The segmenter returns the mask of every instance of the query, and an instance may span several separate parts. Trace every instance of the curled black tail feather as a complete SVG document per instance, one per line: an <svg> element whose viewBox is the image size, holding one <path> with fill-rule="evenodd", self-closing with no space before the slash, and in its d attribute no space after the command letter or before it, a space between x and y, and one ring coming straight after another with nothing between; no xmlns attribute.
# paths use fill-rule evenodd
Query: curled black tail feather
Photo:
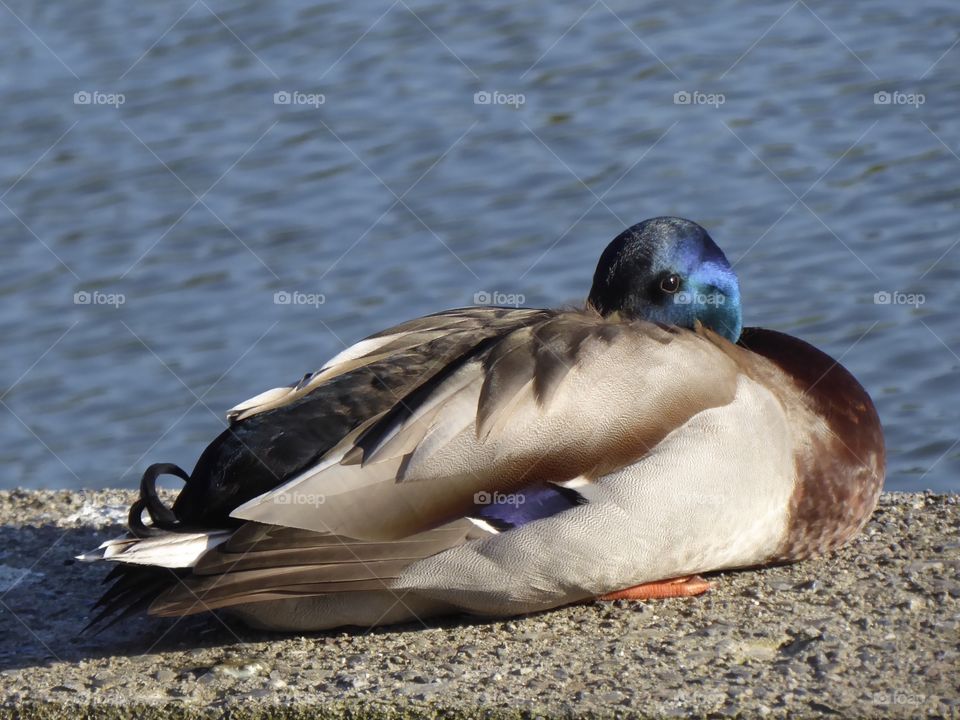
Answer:
<svg viewBox="0 0 960 720"><path fill-rule="evenodd" d="M156 480L159 475L167 474L176 476L188 483L190 476L180 467L171 463L157 463L148 467L141 478L140 487L140 498L131 506L128 518L129 530L138 537L146 537L157 534L158 531L176 529L179 524L178 518L172 509L165 506L158 496L156 489ZM149 526L144 524L142 514L145 509L149 515L153 525Z"/></svg>

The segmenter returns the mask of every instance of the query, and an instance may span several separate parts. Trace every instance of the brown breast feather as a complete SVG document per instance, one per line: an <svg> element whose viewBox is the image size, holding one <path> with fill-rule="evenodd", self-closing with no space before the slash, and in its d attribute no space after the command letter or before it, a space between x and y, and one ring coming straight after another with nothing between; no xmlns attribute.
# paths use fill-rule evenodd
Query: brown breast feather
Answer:
<svg viewBox="0 0 960 720"><path fill-rule="evenodd" d="M867 392L845 368L829 356L803 341L782 333L758 328L746 328L739 345L767 359L770 363L749 363L750 372L765 376L758 378L779 395L795 433L795 467L797 482L790 502L788 526L784 541L770 562L795 561L839 547L861 530L877 504L885 472L885 444L879 416Z"/></svg>

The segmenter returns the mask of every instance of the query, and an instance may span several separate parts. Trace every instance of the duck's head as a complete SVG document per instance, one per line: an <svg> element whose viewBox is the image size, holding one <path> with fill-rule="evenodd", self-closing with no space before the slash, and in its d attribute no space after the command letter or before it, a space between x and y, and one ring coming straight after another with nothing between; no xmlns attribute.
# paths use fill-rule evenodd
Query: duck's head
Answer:
<svg viewBox="0 0 960 720"><path fill-rule="evenodd" d="M693 329L696 320L733 342L739 339L742 323L738 280L723 253L703 228L691 221L674 217L659 217L646 220L625 230L608 245L602 254L595 272L588 303L602 315L614 313Z"/></svg>

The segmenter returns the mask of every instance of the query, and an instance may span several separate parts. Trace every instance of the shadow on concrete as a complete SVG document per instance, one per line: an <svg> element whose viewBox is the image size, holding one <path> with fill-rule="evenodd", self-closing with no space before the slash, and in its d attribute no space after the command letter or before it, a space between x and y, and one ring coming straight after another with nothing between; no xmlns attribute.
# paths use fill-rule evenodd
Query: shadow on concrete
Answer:
<svg viewBox="0 0 960 720"><path fill-rule="evenodd" d="M103 582L110 569L106 564L90 564L74 561L74 556L97 546L105 539L121 534L125 529L120 526L99 530L88 528L68 529L47 525L43 526L0 527L0 671L50 666L59 663L74 663L118 656L132 657L175 652L210 656L202 651L223 648L225 654L240 652L245 645L304 635L278 633L251 629L225 612L209 612L183 618L154 618L142 613L132 615L100 630L81 631L96 614L93 606L108 585ZM374 629L348 628L312 633L310 637L378 634L415 633L424 629L423 624L415 623ZM431 620L430 629L485 623L483 619L460 616Z"/></svg>

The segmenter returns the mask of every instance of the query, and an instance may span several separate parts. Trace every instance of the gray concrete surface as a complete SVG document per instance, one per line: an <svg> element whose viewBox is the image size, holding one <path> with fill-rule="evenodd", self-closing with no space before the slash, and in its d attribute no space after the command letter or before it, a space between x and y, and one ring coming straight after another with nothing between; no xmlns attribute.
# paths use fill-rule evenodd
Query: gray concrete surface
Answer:
<svg viewBox="0 0 960 720"><path fill-rule="evenodd" d="M302 637L257 633L220 614L175 621L134 617L98 635L78 635L101 588L104 569L71 562L71 556L118 532L131 494L121 490L85 493L12 491L0 496L0 717L371 717L684 716L692 715L960 717L960 496L886 494L865 532L848 547L827 557L793 566L715 575L715 589L703 597L641 603L593 603L508 621L482 622L461 618L371 631L338 631Z"/></svg>

